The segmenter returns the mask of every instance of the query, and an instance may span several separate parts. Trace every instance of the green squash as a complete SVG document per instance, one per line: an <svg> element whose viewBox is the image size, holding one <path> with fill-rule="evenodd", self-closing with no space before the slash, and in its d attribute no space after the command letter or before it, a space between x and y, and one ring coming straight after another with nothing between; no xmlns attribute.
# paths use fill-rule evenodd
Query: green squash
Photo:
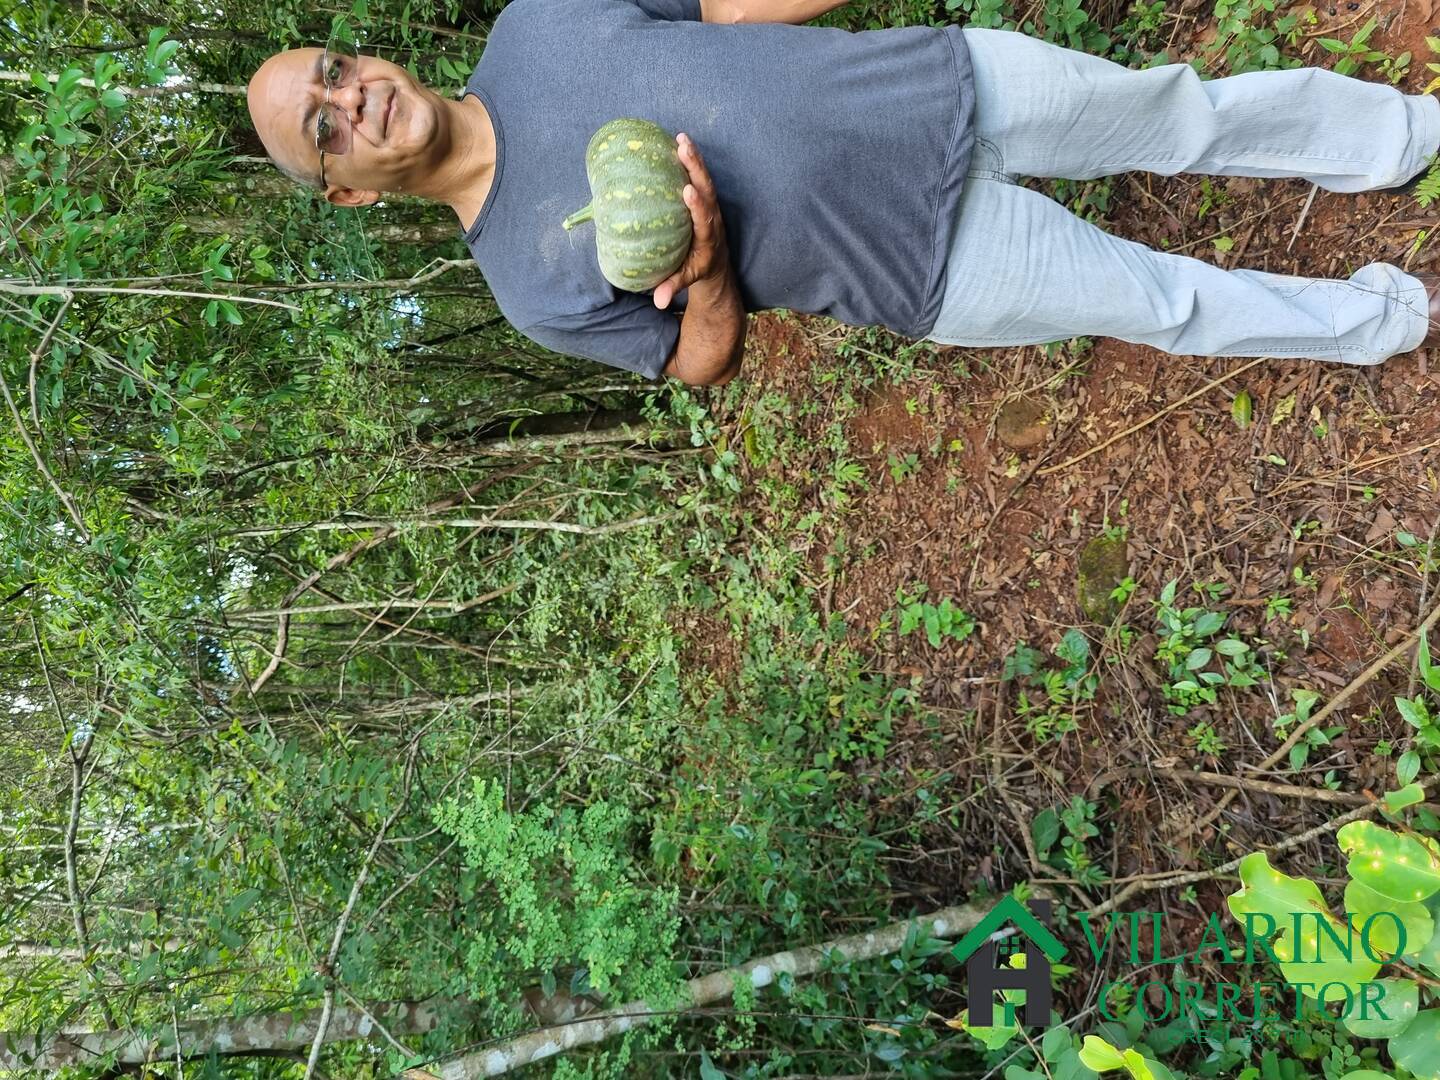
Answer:
<svg viewBox="0 0 1440 1080"><path fill-rule="evenodd" d="M679 159L674 137L654 123L642 119L620 118L602 125L591 138L584 157L592 202L563 221L566 231L593 217L596 229L596 245L601 274L619 289L636 293L651 290L681 267L692 241L692 218L681 193L689 180L687 171Z"/></svg>

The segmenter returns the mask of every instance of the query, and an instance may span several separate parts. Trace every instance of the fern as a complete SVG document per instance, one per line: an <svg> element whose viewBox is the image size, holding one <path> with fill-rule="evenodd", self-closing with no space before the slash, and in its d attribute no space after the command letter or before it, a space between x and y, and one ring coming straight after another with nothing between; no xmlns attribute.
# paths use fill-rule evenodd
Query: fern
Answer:
<svg viewBox="0 0 1440 1080"><path fill-rule="evenodd" d="M1416 199L1422 207L1427 208L1435 201L1440 198L1440 162L1431 163L1429 170L1417 185L1413 193Z"/></svg>
<svg viewBox="0 0 1440 1080"><path fill-rule="evenodd" d="M472 872L461 882L464 895L487 912L483 929L470 944L465 965L471 993L481 1000L515 1000L520 990L539 982L550 992L557 971L575 971L568 988L613 1001L643 998L659 1009L677 987L672 960L679 929L675 891L646 887L632 870L629 838L630 810L601 801L577 811L539 806L518 814L506 811L502 786L494 780L476 779L470 799L452 798L435 809L434 816L441 829L457 839Z"/></svg>

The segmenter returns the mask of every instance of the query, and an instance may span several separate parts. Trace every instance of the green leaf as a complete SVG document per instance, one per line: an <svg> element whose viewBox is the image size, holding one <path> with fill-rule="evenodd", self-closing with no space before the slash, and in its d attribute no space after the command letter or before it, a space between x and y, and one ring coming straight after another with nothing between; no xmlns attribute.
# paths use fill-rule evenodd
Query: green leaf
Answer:
<svg viewBox="0 0 1440 1080"><path fill-rule="evenodd" d="M1404 752L1397 761L1396 771L1398 783L1403 786L1409 785L1418 774L1420 766L1420 758L1418 752L1412 750Z"/></svg>
<svg viewBox="0 0 1440 1080"><path fill-rule="evenodd" d="M1404 958L1413 964L1417 964L1440 976L1440 894L1435 894L1426 904L1436 928L1428 942L1413 942L1414 950Z"/></svg>
<svg viewBox="0 0 1440 1080"><path fill-rule="evenodd" d="M1125 1059L1121 1051L1106 1041L1094 1035L1086 1035L1079 1053L1081 1062L1087 1067L1099 1073L1125 1068Z"/></svg>
<svg viewBox="0 0 1440 1080"><path fill-rule="evenodd" d="M1071 1048L1071 1033L1065 1025L1061 1024L1051 1028L1044 1033L1041 1042L1041 1052L1046 1061L1055 1062L1063 1052Z"/></svg>
<svg viewBox="0 0 1440 1080"><path fill-rule="evenodd" d="M1050 851L1059 838L1060 830L1059 818L1054 809L1046 808L1038 813L1032 821L1030 827L1037 851L1042 857Z"/></svg>
<svg viewBox="0 0 1440 1080"><path fill-rule="evenodd" d="M1289 925L1291 916L1297 912L1329 912L1318 886L1307 878L1288 876L1273 867L1264 851L1256 851L1240 860L1240 880L1244 887L1226 899L1231 914L1243 923L1247 913L1263 913L1273 917L1277 927Z"/></svg>
<svg viewBox="0 0 1440 1080"><path fill-rule="evenodd" d="M1237 426L1243 430L1249 427L1253 418L1253 400L1248 391L1241 390L1234 398L1232 402L1232 418Z"/></svg>
<svg viewBox="0 0 1440 1080"><path fill-rule="evenodd" d="M1421 634L1418 646L1418 666L1422 677L1430 689L1440 691L1440 669L1436 669L1432 664L1428 641L1428 634Z"/></svg>
<svg viewBox="0 0 1440 1080"><path fill-rule="evenodd" d="M701 1080L725 1080L725 1074L714 1066L705 1047L701 1046L700 1050L699 1073Z"/></svg>
<svg viewBox="0 0 1440 1080"><path fill-rule="evenodd" d="M1003 1022L989 1026L973 1026L968 1021L969 1008L962 1010L959 1019L963 1029L980 1041L987 1049L994 1050L1003 1047L1018 1033L1018 1026L1004 1024L1001 1006L995 1005L993 1016ZM1010 992L1002 990L1002 996L1007 996Z"/></svg>
<svg viewBox="0 0 1440 1080"><path fill-rule="evenodd" d="M126 96L117 89L111 88L103 91L99 99L101 104L108 109L115 110L123 109L127 102Z"/></svg>
<svg viewBox="0 0 1440 1080"><path fill-rule="evenodd" d="M1362 1004L1363 994L1352 1000L1348 1009L1343 1009L1340 1018L1345 1028L1360 1038L1389 1038L1405 1030L1415 1018L1419 1010L1419 986L1414 980L1386 978L1375 981L1372 985L1383 991L1377 1002L1375 990L1369 992L1370 1001Z"/></svg>
<svg viewBox="0 0 1440 1080"><path fill-rule="evenodd" d="M1397 813L1404 808L1424 801L1424 789L1420 784L1411 783L1398 790L1384 793L1383 798L1386 810L1391 813Z"/></svg>
<svg viewBox="0 0 1440 1080"><path fill-rule="evenodd" d="M1397 709L1405 721L1417 729L1422 729L1429 725L1429 716L1428 709L1421 699L1409 699L1398 696L1394 698Z"/></svg>
<svg viewBox="0 0 1440 1080"><path fill-rule="evenodd" d="M1432 1008L1419 1013L1404 1031L1390 1040L1387 1048L1395 1062L1413 1074L1419 1080L1440 1080L1440 1009Z"/></svg>
<svg viewBox="0 0 1440 1080"><path fill-rule="evenodd" d="M1440 847L1432 840L1403 835L1369 821L1355 821L1344 826L1337 832L1337 843L1350 856L1347 868L1350 875L1386 897L1402 901L1420 901L1440 891Z"/></svg>
<svg viewBox="0 0 1440 1080"><path fill-rule="evenodd" d="M1245 857L1239 868L1243 888L1226 899L1231 912L1242 924L1247 916L1269 915L1281 931L1273 947L1283 975L1292 984L1310 984L1301 990L1306 996L1315 997L1325 984L1336 982L1358 992L1359 984L1371 980L1381 965L1364 957L1362 950L1356 950L1352 959L1346 960L1335 947L1324 949L1320 959L1316 959L1315 931L1311 929L1298 946L1293 939L1293 923L1297 914L1307 916L1305 924L1313 926L1313 918L1323 918L1333 933L1343 940L1346 930L1334 918L1314 882L1286 875L1271 867L1264 852L1257 852ZM1345 996L1335 987L1327 996L1327 1000L1341 1000Z"/></svg>
<svg viewBox="0 0 1440 1080"><path fill-rule="evenodd" d="M1218 612L1205 612L1195 621L1195 636L1202 638L1211 636L1222 628L1227 618L1225 614Z"/></svg>
<svg viewBox="0 0 1440 1080"><path fill-rule="evenodd" d="M251 907L259 900L262 894L259 889L249 888L240 892L227 903L224 908L224 914L227 919L233 919L242 914Z"/></svg>
<svg viewBox="0 0 1440 1080"><path fill-rule="evenodd" d="M1383 917L1375 918L1371 925L1369 939L1372 949L1392 956L1399 952L1411 951L1430 939L1434 931L1433 921L1425 905L1420 903L1396 901L1377 892L1361 881L1353 880L1347 884L1344 895L1345 909L1357 931L1362 930L1371 917L1384 913L1392 913L1404 928L1405 944L1402 949L1394 919Z"/></svg>

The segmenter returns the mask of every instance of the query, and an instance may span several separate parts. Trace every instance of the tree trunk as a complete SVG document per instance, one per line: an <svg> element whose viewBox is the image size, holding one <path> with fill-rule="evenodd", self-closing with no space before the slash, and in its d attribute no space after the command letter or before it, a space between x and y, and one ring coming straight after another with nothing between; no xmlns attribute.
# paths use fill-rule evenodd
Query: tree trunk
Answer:
<svg viewBox="0 0 1440 1080"><path fill-rule="evenodd" d="M97 1057L113 1054L116 1065L137 1065L153 1061L173 1061L177 1056L176 1030L167 1024L150 1031L105 1030L97 1031L66 1030L43 1038L12 1032L0 1032L0 1071L38 1070L53 1071L68 1065L93 1064ZM321 1009L312 1009L179 1024L178 1056L185 1059L215 1053L226 1056L307 1050L315 1036ZM325 1043L381 1038L376 1021L396 1037L425 1033L435 1028L443 1009L456 1003L391 1002L374 1004L366 1010L343 1008L334 1010L325 1034Z"/></svg>

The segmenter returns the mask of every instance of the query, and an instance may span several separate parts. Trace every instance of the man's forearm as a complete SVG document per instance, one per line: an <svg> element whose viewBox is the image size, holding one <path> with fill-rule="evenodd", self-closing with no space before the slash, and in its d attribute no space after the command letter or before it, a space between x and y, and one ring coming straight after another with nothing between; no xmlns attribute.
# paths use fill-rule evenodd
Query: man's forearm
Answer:
<svg viewBox="0 0 1440 1080"><path fill-rule="evenodd" d="M680 334L674 356L664 370L664 374L678 378L691 385L723 385L739 372L746 330L746 315L733 271L727 269L721 277L694 282L688 289L686 309L681 320Z"/></svg>
<svg viewBox="0 0 1440 1080"><path fill-rule="evenodd" d="M737 23L785 23L798 25L818 17L844 5L847 0L722 0L722 5L729 11L731 19Z"/></svg>

